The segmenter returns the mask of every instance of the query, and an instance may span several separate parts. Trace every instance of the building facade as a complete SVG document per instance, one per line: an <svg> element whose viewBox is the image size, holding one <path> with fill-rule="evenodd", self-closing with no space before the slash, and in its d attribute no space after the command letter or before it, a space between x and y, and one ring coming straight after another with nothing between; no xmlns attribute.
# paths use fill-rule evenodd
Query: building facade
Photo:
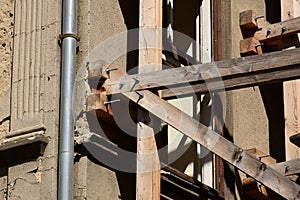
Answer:
<svg viewBox="0 0 300 200"><path fill-rule="evenodd" d="M58 187L59 117L61 68L61 41L60 37L62 24L62 0L0 0L0 40L1 44L0 59L0 183L0 199L10 200L19 199L57 199ZM117 67L121 71L135 73L138 62L138 39L133 30L139 28L139 1L131 0L78 0L78 30L76 78L75 99L74 106L75 132L74 175L74 199L134 199L136 191L136 174L130 170L123 170L111 163L98 159L102 154L96 148L97 155L88 147L92 140L85 141L85 136L91 133L102 134L98 131L113 132L105 137L120 149L130 152L136 151L136 142L134 137L123 136L113 127L105 127L105 121L100 121L91 113L86 113L87 95L98 88L89 86L93 83L88 77L90 72L99 70L105 66ZM242 37L239 25L239 13L246 10L254 10L260 15L264 15L270 23L280 22L280 1L260 1L256 0L244 1L231 0L217 1L198 1L164 0L163 5L163 27L166 31L163 36L163 48L168 49L170 44L185 55L192 64L210 62L214 60L229 59L240 56L239 43ZM226 102L221 103L225 125L224 136L244 149L256 148L280 161L285 161L284 126L284 116L282 84L271 86L254 87L222 93ZM226 199L243 199L240 180L244 175L228 164L217 160L212 154L207 152L198 145L169 127L163 134L170 136L164 138L164 159L170 166L215 190L212 196L222 196ZM172 103L209 126L216 128L211 116L211 107L205 96L196 98L183 98ZM172 185L181 184L179 179L168 177L168 171L162 177L161 190L165 199L170 198ZM110 63L101 57L102 47L110 44L123 50L117 50L124 53L111 58L107 57ZM108 160L112 159L108 151L103 149L106 144L100 142L103 155L108 155ZM163 58L168 64L169 52L163 50ZM182 192L197 197L192 188ZM194 42L180 38L176 32L181 33ZM198 107L194 105L194 101L200 101ZM113 44L118 38L122 43ZM210 199L208 195L203 199ZM277 115L276 119L271 117Z"/></svg>

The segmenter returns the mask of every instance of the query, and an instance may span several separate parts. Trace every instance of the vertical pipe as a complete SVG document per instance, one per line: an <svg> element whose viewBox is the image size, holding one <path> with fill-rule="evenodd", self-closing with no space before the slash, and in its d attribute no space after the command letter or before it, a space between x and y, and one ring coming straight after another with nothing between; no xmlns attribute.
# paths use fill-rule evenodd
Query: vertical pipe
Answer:
<svg viewBox="0 0 300 200"><path fill-rule="evenodd" d="M63 10L62 33L62 66L61 85L60 120L60 140L59 157L58 200L69 200L73 199L73 165L74 143L74 122L73 107L74 97L73 93L75 76L76 64L76 55L77 15L77 0L63 0Z"/></svg>

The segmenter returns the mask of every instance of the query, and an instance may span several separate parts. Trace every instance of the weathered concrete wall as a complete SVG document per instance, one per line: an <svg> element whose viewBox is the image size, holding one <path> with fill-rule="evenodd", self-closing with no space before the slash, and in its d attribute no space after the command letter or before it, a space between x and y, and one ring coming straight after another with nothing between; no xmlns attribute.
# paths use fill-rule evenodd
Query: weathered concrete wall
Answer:
<svg viewBox="0 0 300 200"><path fill-rule="evenodd" d="M231 112L227 117L228 120L227 123L230 133L232 133L235 143L246 149L255 147L266 153L270 152L269 151L268 138L268 121L263 103L260 92L258 87L253 87L230 92L228 92L228 104L227 109L231 110ZM231 1L231 18L230 31L230 37L231 45L225 50L230 50L230 55L226 55L232 58L239 57L239 43L242 38L241 32L239 26L239 13L243 11L251 9L256 11L260 15L265 15L265 5L263 1L255 0L251 1Z"/></svg>
<svg viewBox="0 0 300 200"><path fill-rule="evenodd" d="M260 91L258 87L252 87L248 88L227 92L226 98L227 102L226 109L226 128L228 132L225 133L226 136L239 146L245 149L256 148L268 154L269 152L269 133L268 120ZM239 50L240 52L239 44L242 37L239 25L239 13L246 10L252 9L260 15L265 15L265 2L258 0L246 1L230 0L222 1L222 18L224 26L222 26L223 42L222 48L223 50L223 59L227 59L240 57ZM233 180L238 180L240 177L232 167L225 165L225 199L231 199L235 198L239 199L243 195L241 190L240 185L234 183Z"/></svg>
<svg viewBox="0 0 300 200"><path fill-rule="evenodd" d="M0 45L1 43L0 50L0 91L0 140L6 135L9 130L10 102L10 92L11 78L12 56L12 42L13 26L14 12L13 8L14 2L13 0L2 0L0 3Z"/></svg>
<svg viewBox="0 0 300 200"><path fill-rule="evenodd" d="M3 95L6 91L10 89L11 76L12 56L11 51L12 53L12 40L13 26L14 12L13 7L14 1L12 0L2 0L0 3L0 50L1 48L0 55L0 81L1 79L0 86L0 96L4 96Z"/></svg>
<svg viewBox="0 0 300 200"><path fill-rule="evenodd" d="M101 43L117 34L121 33L130 28L126 26L125 21L127 8L121 7L123 6L122 1L114 0L78 0L78 33L80 40L78 43L79 48L77 60L77 87L82 89L77 89L77 99L76 108L77 114L84 110L85 100L85 92L91 92L89 90L85 91L87 84L82 83L85 79L87 75L87 67L91 68L95 68L100 71L102 66L94 65L96 61L103 64L107 68L108 64L113 67L117 67L121 71L126 71L126 54L119 57L111 63L107 63L107 55L103 55L100 53L103 49L97 50L97 48ZM118 199L122 196L126 199L133 199L135 195L133 191L123 189L122 184L127 179L120 178L119 173L114 170L115 165L106 167L100 164L100 162L96 160L92 161L90 156L82 156L74 166L74 199ZM135 183L131 184L127 182L127 186L135 187ZM123 47L127 45L126 40L124 44L118 44ZM78 133L82 135L81 129L78 129ZM79 151L78 153L83 153Z"/></svg>
<svg viewBox="0 0 300 200"><path fill-rule="evenodd" d="M1 11L0 16L0 41L1 45L0 58L0 109L0 143L1 147L0 199L57 199L57 166L59 102L60 52L60 48L58 44L58 35L60 34L61 22L61 12L62 0L57 0L43 1L45 0L24 1L2 0L0 7ZM41 143L32 141L26 146L22 145L18 146L20 139L28 137L29 138L38 133L44 139L48 138L49 141L45 148ZM4 142L10 140L15 141L14 148L10 147ZM10 103L10 93L13 97Z"/></svg>
<svg viewBox="0 0 300 200"><path fill-rule="evenodd" d="M13 10L13 0L2 0L0 3L0 45L1 43L0 50L0 109L0 141L4 138L9 131L10 117L10 92L11 78L12 56L12 44L13 22L14 13ZM7 182L8 176L8 171L7 167L1 166L0 169L0 199L6 199L8 194Z"/></svg>
<svg viewBox="0 0 300 200"><path fill-rule="evenodd" d="M43 60L44 71L40 71L40 93L36 94L30 87L26 86L41 101L41 106L34 107L32 114L44 113L38 117L38 125L44 125L46 136L51 139L45 150L43 156L32 157L30 162L23 162L0 167L0 198L21 199L56 199L57 179L58 122L60 62L60 49L57 43L57 38L60 33L61 21L61 0L41 1L43 5L43 19L41 26L32 30L26 29L27 35L23 33L32 43L38 34L42 34L41 41L37 40L36 45L42 48L42 55L37 51L31 43L22 47L29 48L33 55L41 55ZM97 45L113 35L135 27L137 19L135 5L122 0L79 0L78 23L79 37L80 37L78 57L78 70L86 58ZM227 93L227 128L235 143L244 148L250 148L255 147L267 153L269 149L268 140L268 123L262 100L257 87ZM116 199L120 196L129 195L134 195L134 192L124 186L127 180L131 180L130 175L114 171L93 162L90 157L84 156L75 164L75 175L74 180L75 188L74 195L76 199ZM4 138L9 132L10 105L9 101L10 97L11 81L12 67L15 69L19 66L12 66L12 62L19 65L12 57L12 37L14 21L13 0L1 0L0 5L0 49L0 104L1 109L0 116L0 139ZM253 9L260 14L264 14L264 2L256 0L250 1L222 0L224 11L223 49L224 58L239 57L239 41L241 37L238 21L239 12L248 9ZM122 56L112 64L125 71L126 61L126 56ZM17 116L14 123L16 131L21 127L27 128L27 121L21 121ZM233 196L238 195L237 188L234 186L228 189L229 199ZM30 66L29 57L25 56L26 66ZM30 96L27 92L22 98L30 100ZM15 33L14 38L19 38L18 29ZM18 97L20 89L13 93ZM12 104L12 108L16 109L17 104ZM22 46L15 43L16 49ZM34 122L33 125L37 125L35 120L29 120ZM35 36L29 37L30 34L35 34ZM27 52L22 49L18 52ZM28 19L33 16L28 15ZM16 55L15 59L20 59Z"/></svg>
<svg viewBox="0 0 300 200"><path fill-rule="evenodd" d="M121 195L118 181L117 181L115 172L109 169L91 161L87 156L83 156L75 165L75 169L74 173L75 183L74 199L78 200L81 199L97 199L101 200L112 199L118 199Z"/></svg>

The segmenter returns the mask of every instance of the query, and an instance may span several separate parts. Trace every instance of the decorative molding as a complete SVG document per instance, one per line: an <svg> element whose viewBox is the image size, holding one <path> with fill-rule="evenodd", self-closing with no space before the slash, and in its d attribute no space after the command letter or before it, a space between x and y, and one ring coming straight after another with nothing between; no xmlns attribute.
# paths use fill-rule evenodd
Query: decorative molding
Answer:
<svg viewBox="0 0 300 200"><path fill-rule="evenodd" d="M28 134L36 132L45 132L46 129L44 125L38 125L34 126L28 127L21 129L19 129L15 131L13 131L7 134L6 137L7 138L13 137L25 134Z"/></svg>
<svg viewBox="0 0 300 200"><path fill-rule="evenodd" d="M45 1L43 0L17 0L15 4L15 13L14 46L13 50L12 95L12 109L11 118L12 116L11 127L12 131L29 126L39 125L43 123L43 110L42 97L44 89L44 70L45 66L43 58L45 53L42 42L44 38L44 34L42 32L45 13L43 13Z"/></svg>
<svg viewBox="0 0 300 200"><path fill-rule="evenodd" d="M44 131L38 131L36 132L32 132L32 133L14 137L5 139L4 140L0 142L0 151L3 151L21 146L34 143L39 142L46 144L49 142L49 138L45 136Z"/></svg>

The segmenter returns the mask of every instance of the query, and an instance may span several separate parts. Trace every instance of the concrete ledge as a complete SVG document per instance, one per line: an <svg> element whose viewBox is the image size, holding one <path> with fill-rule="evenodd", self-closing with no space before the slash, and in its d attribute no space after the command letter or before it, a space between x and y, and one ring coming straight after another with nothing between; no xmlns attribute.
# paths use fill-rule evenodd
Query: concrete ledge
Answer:
<svg viewBox="0 0 300 200"><path fill-rule="evenodd" d="M45 136L44 131L38 131L32 133L14 137L5 139L0 142L0 151L3 151L22 146L29 144L40 142L46 144L49 142L49 138Z"/></svg>

